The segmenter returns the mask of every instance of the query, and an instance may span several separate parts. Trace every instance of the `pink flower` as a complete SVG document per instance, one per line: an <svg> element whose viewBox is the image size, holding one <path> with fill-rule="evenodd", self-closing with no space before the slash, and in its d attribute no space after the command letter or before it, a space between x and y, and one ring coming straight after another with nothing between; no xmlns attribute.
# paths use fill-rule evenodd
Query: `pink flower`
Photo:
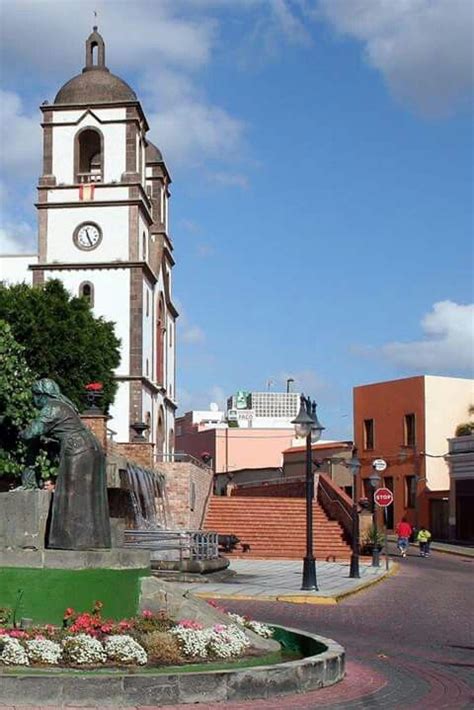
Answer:
<svg viewBox="0 0 474 710"><path fill-rule="evenodd" d="M221 624L215 624L213 628L216 632L220 633L226 630L226 629L225 625Z"/></svg>
<svg viewBox="0 0 474 710"><path fill-rule="evenodd" d="M149 610L144 610L142 613L142 617L146 619L149 619L153 617L153 612Z"/></svg>
<svg viewBox="0 0 474 710"><path fill-rule="evenodd" d="M13 638L24 638L28 638L28 633L24 631L16 629L12 629L7 632L10 637Z"/></svg>
<svg viewBox="0 0 474 710"><path fill-rule="evenodd" d="M34 636L35 640L45 640L46 637L45 636L41 634L38 634Z"/></svg>
<svg viewBox="0 0 474 710"><path fill-rule="evenodd" d="M129 622L125 620L121 620L118 625L120 629L124 630L133 628L132 627L132 624Z"/></svg>
<svg viewBox="0 0 474 710"><path fill-rule="evenodd" d="M178 625L184 628L196 630L200 630L204 628L204 625L196 621L188 619L185 619L180 621Z"/></svg>
<svg viewBox="0 0 474 710"><path fill-rule="evenodd" d="M73 608L67 608L64 613L63 619L68 619L74 616L75 612Z"/></svg>

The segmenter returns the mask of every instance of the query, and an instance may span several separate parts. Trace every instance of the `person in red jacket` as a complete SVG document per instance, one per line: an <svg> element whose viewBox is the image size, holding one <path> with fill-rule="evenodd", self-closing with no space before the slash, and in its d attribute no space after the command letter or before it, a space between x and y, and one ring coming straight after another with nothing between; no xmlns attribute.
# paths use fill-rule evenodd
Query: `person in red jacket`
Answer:
<svg viewBox="0 0 474 710"><path fill-rule="evenodd" d="M397 546L402 557L406 557L409 540L412 533L412 528L404 516L401 521L396 528L396 532L398 537Z"/></svg>

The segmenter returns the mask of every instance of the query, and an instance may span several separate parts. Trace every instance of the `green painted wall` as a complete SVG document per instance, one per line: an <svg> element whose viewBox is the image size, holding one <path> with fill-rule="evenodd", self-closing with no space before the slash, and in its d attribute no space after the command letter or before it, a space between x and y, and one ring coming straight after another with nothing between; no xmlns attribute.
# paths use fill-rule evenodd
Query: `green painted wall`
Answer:
<svg viewBox="0 0 474 710"><path fill-rule="evenodd" d="M0 607L17 608L16 615L17 621L22 617L32 618L35 623L51 623L57 625L61 623L65 609L71 607L78 611L89 611L96 599L104 603L102 618L119 619L135 615L138 609L141 577L148 576L149 569L118 570L104 569L67 570L62 569L10 568L2 567L0 571Z"/></svg>

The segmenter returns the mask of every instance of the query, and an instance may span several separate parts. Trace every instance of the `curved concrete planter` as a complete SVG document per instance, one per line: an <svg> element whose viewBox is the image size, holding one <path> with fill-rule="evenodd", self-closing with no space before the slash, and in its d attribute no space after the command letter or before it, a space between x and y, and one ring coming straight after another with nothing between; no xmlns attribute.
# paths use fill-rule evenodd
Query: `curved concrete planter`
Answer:
<svg viewBox="0 0 474 710"><path fill-rule="evenodd" d="M303 633L299 630L288 628L287 630L328 647L326 651L298 660L257 667L171 674L113 672L96 675L82 671L63 673L30 672L14 673L5 668L0 674L0 705L33 705L50 704L58 706L64 705L95 706L99 698L101 706L170 705L184 703L233 701L264 698L291 693L306 692L334 684L344 678L345 654L343 647L331 640L317 635Z"/></svg>

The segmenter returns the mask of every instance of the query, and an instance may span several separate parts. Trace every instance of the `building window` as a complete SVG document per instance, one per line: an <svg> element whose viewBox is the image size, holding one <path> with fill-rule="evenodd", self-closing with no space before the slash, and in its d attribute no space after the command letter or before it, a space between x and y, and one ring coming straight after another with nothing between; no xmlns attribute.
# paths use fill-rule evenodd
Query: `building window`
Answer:
<svg viewBox="0 0 474 710"><path fill-rule="evenodd" d="M102 182L103 178L103 141L101 133L97 130L93 129L84 129L76 136L75 147L75 172L76 182L81 183L91 183Z"/></svg>
<svg viewBox="0 0 474 710"><path fill-rule="evenodd" d="M404 416L404 446L414 448L416 444L415 414L411 413Z"/></svg>
<svg viewBox="0 0 474 710"><path fill-rule="evenodd" d="M149 360L147 357L146 362L146 375L148 378L149 374Z"/></svg>
<svg viewBox="0 0 474 710"><path fill-rule="evenodd" d="M146 261L147 259L147 243L146 234L144 231L142 238L142 242L143 260Z"/></svg>
<svg viewBox="0 0 474 710"><path fill-rule="evenodd" d="M148 318L149 314L149 291L147 287L146 292L146 315Z"/></svg>
<svg viewBox="0 0 474 710"><path fill-rule="evenodd" d="M364 422L364 449L369 450L374 449L374 419L365 419Z"/></svg>
<svg viewBox="0 0 474 710"><path fill-rule="evenodd" d="M416 508L416 478L413 474L413 476L405 476L405 492L406 508Z"/></svg>
<svg viewBox="0 0 474 710"><path fill-rule="evenodd" d="M94 305L94 287L92 283L88 282L82 282L79 287L79 297L84 298L92 308Z"/></svg>

